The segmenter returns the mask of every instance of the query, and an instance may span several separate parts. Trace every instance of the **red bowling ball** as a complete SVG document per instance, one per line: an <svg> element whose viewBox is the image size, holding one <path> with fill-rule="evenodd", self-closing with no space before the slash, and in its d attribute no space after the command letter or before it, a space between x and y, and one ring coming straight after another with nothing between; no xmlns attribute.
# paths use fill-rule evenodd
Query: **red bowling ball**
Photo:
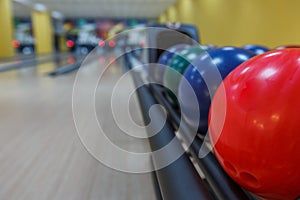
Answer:
<svg viewBox="0 0 300 200"><path fill-rule="evenodd" d="M276 50L257 56L245 62L229 74L223 82L223 90L219 87L213 99L210 111L210 125L209 129L211 141L214 146L214 151L218 159L225 170L235 181L248 190L254 193L263 199L290 200L294 200L300 196L300 136L299 132L300 128L300 49L291 49Z"/></svg>
<svg viewBox="0 0 300 200"><path fill-rule="evenodd" d="M300 45L286 45L282 46L276 47L276 50L279 50L289 48L300 48Z"/></svg>

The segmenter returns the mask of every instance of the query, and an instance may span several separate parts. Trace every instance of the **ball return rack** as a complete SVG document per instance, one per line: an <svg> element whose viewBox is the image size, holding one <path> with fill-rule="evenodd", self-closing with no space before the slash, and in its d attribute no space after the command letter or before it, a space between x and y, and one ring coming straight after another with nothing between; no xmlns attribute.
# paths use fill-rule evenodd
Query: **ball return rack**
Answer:
<svg viewBox="0 0 300 200"><path fill-rule="evenodd" d="M145 76L146 72L142 70L134 70L137 64L143 65L143 63L135 54L135 50L127 52L124 56L125 66L127 70L129 70L135 85L139 86L136 91L145 125L151 124L146 128L149 134L153 132L158 125L155 121L160 122L166 118L163 110L157 110L152 116L153 122L150 123L151 119L148 113L150 109L153 105L160 104L167 112L167 121L158 133L148 138L152 152L166 146L175 136L177 140L176 148L185 151L179 158L169 165L153 172L153 180L156 192L157 199L172 200L192 200L196 199L205 200L258 200L255 196L242 188L230 178L222 168L211 150L204 158L198 158L200 147L203 145L209 148L209 143L202 137L198 135L192 139L191 145L187 146L187 141L191 141L192 134L188 125L181 121L180 113L174 108L165 96L164 88L157 84L153 84L150 76ZM164 152L151 158L154 168L158 162L171 156L172 152Z"/></svg>

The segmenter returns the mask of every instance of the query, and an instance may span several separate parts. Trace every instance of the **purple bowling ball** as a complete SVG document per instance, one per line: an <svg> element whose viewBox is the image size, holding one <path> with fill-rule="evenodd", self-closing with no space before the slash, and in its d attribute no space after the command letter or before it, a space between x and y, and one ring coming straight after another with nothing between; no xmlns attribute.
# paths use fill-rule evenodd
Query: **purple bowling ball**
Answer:
<svg viewBox="0 0 300 200"><path fill-rule="evenodd" d="M162 84L163 84L164 74L165 70L168 65L169 62L173 57L175 55L181 51L191 46L187 44L177 44L165 50L160 56L158 60L158 64L153 71L153 78L157 83Z"/></svg>

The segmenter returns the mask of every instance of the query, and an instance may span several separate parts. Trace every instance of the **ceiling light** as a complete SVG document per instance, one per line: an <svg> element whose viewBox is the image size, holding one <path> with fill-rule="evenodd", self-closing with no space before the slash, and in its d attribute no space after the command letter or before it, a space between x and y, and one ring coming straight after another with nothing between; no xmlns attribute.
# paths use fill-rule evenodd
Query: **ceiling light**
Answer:
<svg viewBox="0 0 300 200"><path fill-rule="evenodd" d="M33 8L38 11L41 12L46 12L47 11L47 7L44 5L40 3L35 3L37 4L34 4Z"/></svg>
<svg viewBox="0 0 300 200"><path fill-rule="evenodd" d="M52 11L51 14L52 18L59 20L61 20L65 17L64 16L61 12L56 11Z"/></svg>

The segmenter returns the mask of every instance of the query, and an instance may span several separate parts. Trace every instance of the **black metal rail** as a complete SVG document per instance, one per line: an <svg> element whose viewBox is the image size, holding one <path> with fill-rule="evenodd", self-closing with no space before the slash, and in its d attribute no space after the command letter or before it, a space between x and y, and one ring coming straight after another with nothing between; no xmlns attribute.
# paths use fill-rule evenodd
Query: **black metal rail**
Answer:
<svg viewBox="0 0 300 200"><path fill-rule="evenodd" d="M192 144L190 146L190 151L189 151L201 169L205 176L208 182L216 196L220 199L241 200L254 199L241 188L227 175L218 162L212 152L208 153L205 157L201 158L198 157L201 146L206 144L200 137L195 137ZM180 131L182 134L181 136L188 142L192 136L190 129L187 124L183 121L181 122L180 116L174 109L164 96L161 86L154 84L148 84L152 92L156 97L161 104L165 107L168 113L169 117L172 121L176 128L179 128L180 123Z"/></svg>
<svg viewBox="0 0 300 200"><path fill-rule="evenodd" d="M83 59L80 60L72 64L70 64L60 67L49 73L47 74L50 76L56 76L70 73L74 71L79 69L83 61Z"/></svg>
<svg viewBox="0 0 300 200"><path fill-rule="evenodd" d="M161 169L155 171L160 189L161 193L163 199L178 200L188 200L195 199L212 200L213 198L206 187L205 182L201 178L188 157L187 154L183 154L175 161L169 165ZM137 95L140 102L140 106L142 111L145 124L149 124L150 120L151 120L148 114L149 109L154 105L157 104L147 85L144 84L138 72L131 71L132 77L135 85L144 85L137 89ZM170 124L166 122L162 129L154 136L149 138L149 142L152 150L154 151L161 148L167 144L175 137L173 129ZM152 157L153 164L155 168L159 162L164 159L170 157L173 152L171 151L167 151ZM157 110L154 117L157 121L164 120L164 115L162 110ZM155 123L150 123L153 125L148 127L147 131L150 133L155 129ZM183 148L178 140L175 146L179 149ZM131 68L130 64L129 60L129 68Z"/></svg>

